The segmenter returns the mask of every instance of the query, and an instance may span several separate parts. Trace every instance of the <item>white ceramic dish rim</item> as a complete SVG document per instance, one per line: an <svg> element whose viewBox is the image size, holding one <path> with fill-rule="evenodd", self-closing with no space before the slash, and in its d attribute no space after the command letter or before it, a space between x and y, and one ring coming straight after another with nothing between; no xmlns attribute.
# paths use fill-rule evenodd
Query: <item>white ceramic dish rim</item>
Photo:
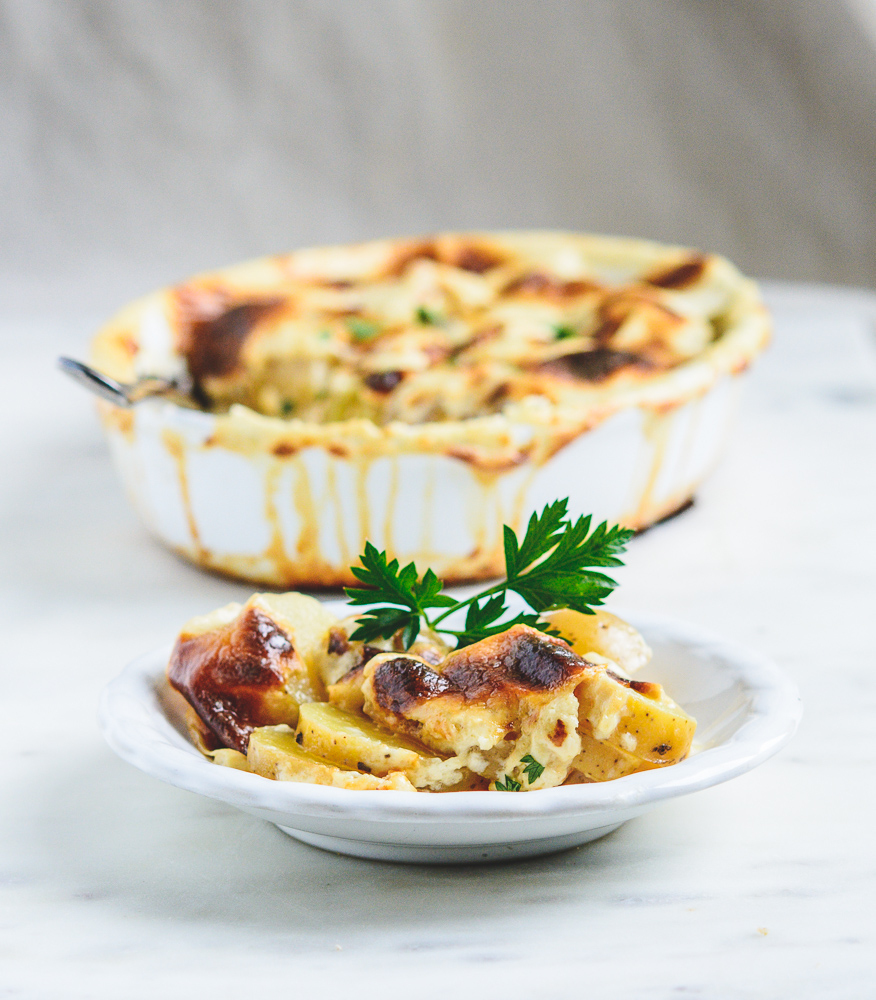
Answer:
<svg viewBox="0 0 876 1000"><path fill-rule="evenodd" d="M450 823L467 820L503 822L553 817L581 816L636 809L715 785L749 771L776 753L794 735L803 709L795 683L764 655L721 639L699 628L661 616L630 614L629 619L647 635L649 628L660 628L667 637L733 664L750 704L741 725L723 742L668 768L646 771L608 782L561 787L514 795L491 792L463 792L436 794L350 790L298 783L279 782L216 765L202 757L195 748L175 745L164 730L171 724L161 709L156 689L169 655L169 645L138 657L102 691L98 720L109 746L125 760L154 777L248 811L259 810L291 818L302 816L373 822Z"/></svg>

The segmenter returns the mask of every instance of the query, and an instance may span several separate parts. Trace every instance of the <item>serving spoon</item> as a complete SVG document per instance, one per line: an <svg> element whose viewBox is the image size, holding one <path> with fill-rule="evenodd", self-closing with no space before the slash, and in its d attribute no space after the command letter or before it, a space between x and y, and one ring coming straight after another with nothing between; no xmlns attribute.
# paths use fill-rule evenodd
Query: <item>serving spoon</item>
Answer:
<svg viewBox="0 0 876 1000"><path fill-rule="evenodd" d="M58 367L81 385L88 389L96 395L118 406L127 408L144 399L153 396L181 395L190 396L191 386L181 379L169 379L156 376L145 376L132 383L122 383L100 372L88 365L67 357L59 357Z"/></svg>

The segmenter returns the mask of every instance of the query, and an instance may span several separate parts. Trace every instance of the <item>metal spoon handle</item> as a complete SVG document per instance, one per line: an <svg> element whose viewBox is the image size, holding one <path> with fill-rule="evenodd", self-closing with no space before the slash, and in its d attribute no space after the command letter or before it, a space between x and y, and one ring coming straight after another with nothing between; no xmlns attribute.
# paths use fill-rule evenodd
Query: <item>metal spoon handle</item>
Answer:
<svg viewBox="0 0 876 1000"><path fill-rule="evenodd" d="M133 384L123 384L83 363L67 357L59 357L58 366L81 385L100 397L118 406L127 408L147 396L164 394L177 388L177 384L173 381L156 377L142 378Z"/></svg>
<svg viewBox="0 0 876 1000"><path fill-rule="evenodd" d="M132 404L127 394L127 387L108 376L104 375L87 365L67 357L59 357L58 363L59 368L80 384L102 398L118 406L127 407Z"/></svg>

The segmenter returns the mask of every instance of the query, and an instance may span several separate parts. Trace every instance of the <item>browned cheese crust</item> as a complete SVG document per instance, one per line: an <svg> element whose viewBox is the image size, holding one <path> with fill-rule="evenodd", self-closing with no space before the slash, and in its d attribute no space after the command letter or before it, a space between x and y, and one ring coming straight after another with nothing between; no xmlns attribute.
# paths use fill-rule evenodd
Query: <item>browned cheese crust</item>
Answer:
<svg viewBox="0 0 876 1000"><path fill-rule="evenodd" d="M246 752L249 736L256 727L296 722L298 704L287 692L288 681L303 669L290 637L264 613L256 608L250 608L229 624L192 637L180 636L173 651L168 668L168 680L188 701L205 727L205 743L210 750L222 746Z"/></svg>
<svg viewBox="0 0 876 1000"><path fill-rule="evenodd" d="M576 394L596 387L633 385L665 372L702 353L720 334L721 295L704 305L695 301L699 286L708 287L717 259L695 252L668 251L668 262L612 282L580 262L563 274L562 255L553 245L541 260L537 239L530 252L527 243L463 234L446 234L422 240L396 241L323 251L315 263L290 254L286 274L267 289L246 291L218 275L197 278L172 290L168 304L177 353L186 360L197 404L221 413L237 402L268 416L296 417L316 424L363 417L382 425L394 420L410 423L461 419L503 412L508 405L536 396L558 405L574 403ZM684 305L687 292L694 292L694 306Z"/></svg>
<svg viewBox="0 0 876 1000"><path fill-rule="evenodd" d="M578 701L573 693L586 677L600 669L573 652L566 643L520 624L499 635L490 637L450 655L436 668L412 656L377 656L363 667L364 712L394 731L414 736L440 752L459 756L472 771L492 780L529 752L547 766L544 783L560 784L580 746L577 730Z"/></svg>

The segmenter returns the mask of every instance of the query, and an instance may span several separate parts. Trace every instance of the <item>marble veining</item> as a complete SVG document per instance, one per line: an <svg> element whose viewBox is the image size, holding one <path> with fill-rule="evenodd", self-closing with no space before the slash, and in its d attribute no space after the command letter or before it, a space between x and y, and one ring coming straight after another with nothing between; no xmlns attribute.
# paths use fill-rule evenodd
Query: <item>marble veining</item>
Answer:
<svg viewBox="0 0 876 1000"><path fill-rule="evenodd" d="M622 605L691 621L768 654L796 678L807 708L798 735L786 750L751 774L662 806L591 845L551 856L492 867L440 868L401 866L334 856L292 840L264 822L149 778L115 758L99 736L94 714L100 688L131 658L166 641L185 617L246 596L248 588L202 574L152 543L133 517L115 481L90 402L58 376L53 395L40 392L56 353L76 353L74 320L41 314L5 324L9 378L1 398L0 536L3 694L0 704L6 751L0 789L0 997L124 998L256 995L263 990L370 998L560 996L860 999L876 995L876 863L873 859L876 660L872 626L876 596L876 297L864 292L786 285L766 288L778 324L775 344L755 367L729 452L689 512L637 538L620 575Z"/></svg>

